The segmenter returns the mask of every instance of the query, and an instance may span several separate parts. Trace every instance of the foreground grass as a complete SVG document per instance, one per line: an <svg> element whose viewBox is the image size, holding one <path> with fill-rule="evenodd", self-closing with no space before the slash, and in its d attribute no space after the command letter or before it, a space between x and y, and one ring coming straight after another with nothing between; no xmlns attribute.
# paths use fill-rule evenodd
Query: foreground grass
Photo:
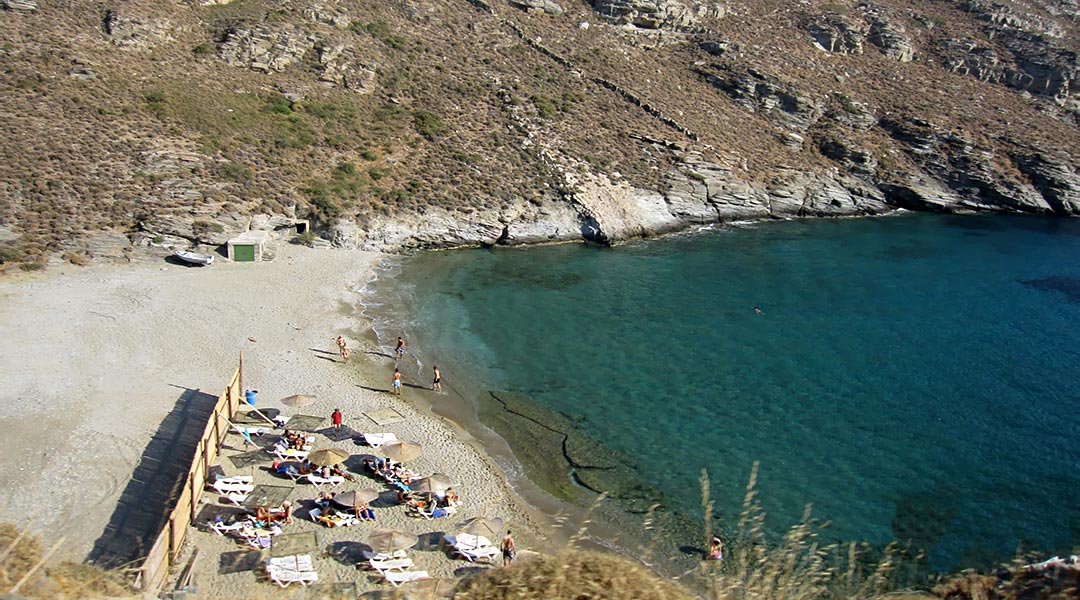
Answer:
<svg viewBox="0 0 1080 600"><path fill-rule="evenodd" d="M39 539L7 523L0 523L0 592L18 594L31 600L72 600L79 599L94 600L108 598L135 598L118 572L104 570L93 566L67 562L62 562L54 566L46 566L50 553L64 541L45 552Z"/></svg>

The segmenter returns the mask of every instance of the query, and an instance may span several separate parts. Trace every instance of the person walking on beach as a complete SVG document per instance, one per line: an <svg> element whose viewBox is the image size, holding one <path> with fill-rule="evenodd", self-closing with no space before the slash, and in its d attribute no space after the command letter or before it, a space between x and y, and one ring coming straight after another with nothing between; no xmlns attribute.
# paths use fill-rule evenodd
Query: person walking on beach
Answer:
<svg viewBox="0 0 1080 600"><path fill-rule="evenodd" d="M509 566L513 561L516 555L516 544L509 529L503 539L500 547L502 552L503 566Z"/></svg>
<svg viewBox="0 0 1080 600"><path fill-rule="evenodd" d="M341 347L341 355L344 363L348 363L350 353L348 347L343 343Z"/></svg>
<svg viewBox="0 0 1080 600"><path fill-rule="evenodd" d="M343 419L343 416L339 408L335 408L331 416L332 423L335 431L340 431Z"/></svg>
<svg viewBox="0 0 1080 600"><path fill-rule="evenodd" d="M399 336L397 339L397 345L395 349L395 360L398 359L403 358L404 354L405 342L403 338Z"/></svg>
<svg viewBox="0 0 1080 600"><path fill-rule="evenodd" d="M402 380L402 376L398 368L395 367L395 370L393 376L392 383L395 395L400 396L401 390Z"/></svg>
<svg viewBox="0 0 1080 600"><path fill-rule="evenodd" d="M441 392L441 373L437 365L433 366L434 376L432 390L437 392Z"/></svg>

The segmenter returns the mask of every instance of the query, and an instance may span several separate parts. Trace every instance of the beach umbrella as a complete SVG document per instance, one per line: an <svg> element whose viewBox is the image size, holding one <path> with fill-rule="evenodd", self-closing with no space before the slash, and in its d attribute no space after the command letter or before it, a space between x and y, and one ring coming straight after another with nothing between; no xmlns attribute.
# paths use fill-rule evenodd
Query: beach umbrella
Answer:
<svg viewBox="0 0 1080 600"><path fill-rule="evenodd" d="M394 441L382 445L379 449L383 456L397 462L406 462L414 460L422 455L422 447L414 442L402 441Z"/></svg>
<svg viewBox="0 0 1080 600"><path fill-rule="evenodd" d="M351 490L337 494L333 497L333 502L342 506L353 508L370 503L379 496L379 491L368 489L360 489L358 490Z"/></svg>
<svg viewBox="0 0 1080 600"><path fill-rule="evenodd" d="M317 398L313 395L308 395L294 394L281 399L280 401L287 406L298 408L310 405L316 402Z"/></svg>
<svg viewBox="0 0 1080 600"><path fill-rule="evenodd" d="M350 454L345 450L337 448L325 448L313 451L309 454L308 459L311 463L322 466L331 466L342 462L349 458Z"/></svg>
<svg viewBox="0 0 1080 600"><path fill-rule="evenodd" d="M430 476L418 479L409 484L409 488L413 491L437 494L443 493L452 486L448 478L445 474L437 473Z"/></svg>
<svg viewBox="0 0 1080 600"><path fill-rule="evenodd" d="M461 524L462 531L473 535L487 537L490 539L494 539L498 538L503 530L503 520L500 518L479 516L468 519Z"/></svg>
<svg viewBox="0 0 1080 600"><path fill-rule="evenodd" d="M388 554L411 547L417 543L419 539L417 535L404 531L396 529L376 529L368 536L368 544L374 552Z"/></svg>
<svg viewBox="0 0 1080 600"><path fill-rule="evenodd" d="M441 578L429 578L406 583L402 588L406 600L440 600L447 599L452 597L457 583L455 579Z"/></svg>

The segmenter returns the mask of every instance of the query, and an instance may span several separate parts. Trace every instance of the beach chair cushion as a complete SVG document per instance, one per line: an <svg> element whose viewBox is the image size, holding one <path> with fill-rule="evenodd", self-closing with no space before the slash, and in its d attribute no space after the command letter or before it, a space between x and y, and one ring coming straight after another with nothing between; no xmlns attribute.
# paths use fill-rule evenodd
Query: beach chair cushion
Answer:
<svg viewBox="0 0 1080 600"><path fill-rule="evenodd" d="M309 584L318 580L318 574L314 571L299 571L278 566L274 566L267 564L267 571L268 575L272 581L281 587L285 588L292 583L299 583L305 587Z"/></svg>
<svg viewBox="0 0 1080 600"><path fill-rule="evenodd" d="M371 559L367 562L371 568L379 572L390 571L404 571L415 566L413 560L407 556L403 558L375 559Z"/></svg>

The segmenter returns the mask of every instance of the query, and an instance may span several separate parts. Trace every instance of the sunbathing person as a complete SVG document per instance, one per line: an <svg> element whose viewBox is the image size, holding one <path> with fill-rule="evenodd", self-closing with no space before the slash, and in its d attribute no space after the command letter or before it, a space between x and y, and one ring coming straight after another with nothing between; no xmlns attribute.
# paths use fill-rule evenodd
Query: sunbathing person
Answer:
<svg viewBox="0 0 1080 600"><path fill-rule="evenodd" d="M336 492L323 491L319 493L318 497L315 502L319 507L326 508L332 502Z"/></svg>
<svg viewBox="0 0 1080 600"><path fill-rule="evenodd" d="M343 478L348 481L354 481L355 479L352 475L339 464L334 466L331 470L333 475L341 476Z"/></svg>
<svg viewBox="0 0 1080 600"><path fill-rule="evenodd" d="M375 516L372 510L369 506L365 504L360 505L355 507L355 516L359 519L365 521L375 521Z"/></svg>
<svg viewBox="0 0 1080 600"><path fill-rule="evenodd" d="M450 507L456 507L460 505L461 501L456 491L449 487L446 491L443 499L445 506Z"/></svg>

